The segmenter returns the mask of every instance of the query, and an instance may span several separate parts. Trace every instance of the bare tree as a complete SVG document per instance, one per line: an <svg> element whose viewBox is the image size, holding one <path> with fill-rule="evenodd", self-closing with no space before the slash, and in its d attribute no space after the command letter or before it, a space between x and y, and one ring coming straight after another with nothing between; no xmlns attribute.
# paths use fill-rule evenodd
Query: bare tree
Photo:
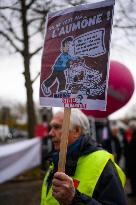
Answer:
<svg viewBox="0 0 136 205"><path fill-rule="evenodd" d="M34 137L34 129L36 121L36 118L33 97L33 92L32 85L35 79L31 79L30 65L32 57L38 53L41 49L41 44L42 40L41 36L45 21L45 17L51 6L51 1L39 0L6 0L4 1L0 1L0 20L1 24L0 28L1 44L1 48L6 48L10 49L10 52L18 52L21 56L23 60L24 70L23 74L25 79L25 83L27 99L28 129L29 137ZM33 42L38 39L38 44ZM2 45L3 42L3 47Z"/></svg>
<svg viewBox="0 0 136 205"><path fill-rule="evenodd" d="M116 0L114 16L113 27L113 36L112 47L116 49L120 49L120 51L125 49L129 51L130 53L130 50L127 45L129 45L129 47L133 47L136 45L135 41L136 35L136 4L135 0L130 0L126 1L120 0Z"/></svg>
<svg viewBox="0 0 136 205"><path fill-rule="evenodd" d="M34 137L34 129L36 121L36 118L33 97L33 90L32 85L39 75L39 74L32 79L31 80L31 75L30 68L32 57L36 55L40 51L42 47L44 30L45 20L47 13L51 8L56 9L67 6L69 4L74 5L78 3L85 2L82 0L65 2L55 3L51 0L6 0L4 1L0 0L0 22L1 24L0 29L1 43L1 48L8 48L8 51L18 53L20 54L23 60L24 71L23 74L25 79L26 93L27 97L28 129L29 137Z"/></svg>

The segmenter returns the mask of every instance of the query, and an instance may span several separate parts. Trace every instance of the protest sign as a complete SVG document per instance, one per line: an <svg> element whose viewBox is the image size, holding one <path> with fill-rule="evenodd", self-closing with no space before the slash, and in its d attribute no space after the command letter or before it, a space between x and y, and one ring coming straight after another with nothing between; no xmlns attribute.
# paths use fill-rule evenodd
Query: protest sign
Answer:
<svg viewBox="0 0 136 205"><path fill-rule="evenodd" d="M114 0L108 0L90 4L86 4L73 7L53 13L48 13L46 33L42 59L42 64L40 84L40 105L45 106L71 108L75 107L83 109L94 110L105 110L106 108L107 89L108 81L108 64L111 30L113 18L113 10Z"/></svg>

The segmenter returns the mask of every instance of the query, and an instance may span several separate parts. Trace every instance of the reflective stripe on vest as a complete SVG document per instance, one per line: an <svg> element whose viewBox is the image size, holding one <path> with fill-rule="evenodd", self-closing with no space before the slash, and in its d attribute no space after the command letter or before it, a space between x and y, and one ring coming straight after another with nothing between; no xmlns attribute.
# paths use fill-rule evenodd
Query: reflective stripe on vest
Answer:
<svg viewBox="0 0 136 205"><path fill-rule="evenodd" d="M114 158L113 155L103 150L99 150L89 154L90 155L86 155L79 158L74 176L71 178L78 180L79 182L79 184L77 188L80 192L85 194L89 196L90 197L92 196L96 185L102 172L103 172L104 168L109 160L110 158L114 164L116 168L123 186L124 186L125 182L125 176L123 172L119 166L114 162ZM41 205L60 205L54 197L52 197L52 189L51 187L48 194L46 197L47 186L46 181L48 177L49 173L47 173L45 177L42 189Z"/></svg>

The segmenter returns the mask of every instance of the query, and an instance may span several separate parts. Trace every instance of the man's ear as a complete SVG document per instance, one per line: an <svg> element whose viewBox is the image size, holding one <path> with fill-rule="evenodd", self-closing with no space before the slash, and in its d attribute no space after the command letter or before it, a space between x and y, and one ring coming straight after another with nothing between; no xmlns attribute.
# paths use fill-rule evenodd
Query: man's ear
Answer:
<svg viewBox="0 0 136 205"><path fill-rule="evenodd" d="M74 127L74 131L75 133L74 138L78 139L80 137L81 133L81 127L77 125Z"/></svg>

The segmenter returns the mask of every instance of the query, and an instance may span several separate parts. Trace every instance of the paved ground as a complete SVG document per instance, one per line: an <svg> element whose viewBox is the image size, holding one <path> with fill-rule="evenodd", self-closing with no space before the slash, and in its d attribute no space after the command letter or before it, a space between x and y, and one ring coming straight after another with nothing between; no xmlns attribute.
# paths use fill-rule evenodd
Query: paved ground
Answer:
<svg viewBox="0 0 136 205"><path fill-rule="evenodd" d="M136 205L136 198L129 197L129 199L127 196L128 205ZM129 180L127 180L125 188L125 193L130 193L131 191L129 183Z"/></svg>
<svg viewBox="0 0 136 205"><path fill-rule="evenodd" d="M17 182L11 182L5 183L1 185L0 186L0 205L39 205L40 203L40 193L41 189L42 181L36 180L37 181L33 181Z"/></svg>
<svg viewBox="0 0 136 205"><path fill-rule="evenodd" d="M42 180L30 181L32 180L29 180L25 181L15 181L4 183L0 185L0 205L39 205L40 203L40 195L42 183ZM128 205L136 205L136 199L132 198L128 198ZM127 182L127 186L125 187L125 191L128 192L130 191L129 184L129 182Z"/></svg>

